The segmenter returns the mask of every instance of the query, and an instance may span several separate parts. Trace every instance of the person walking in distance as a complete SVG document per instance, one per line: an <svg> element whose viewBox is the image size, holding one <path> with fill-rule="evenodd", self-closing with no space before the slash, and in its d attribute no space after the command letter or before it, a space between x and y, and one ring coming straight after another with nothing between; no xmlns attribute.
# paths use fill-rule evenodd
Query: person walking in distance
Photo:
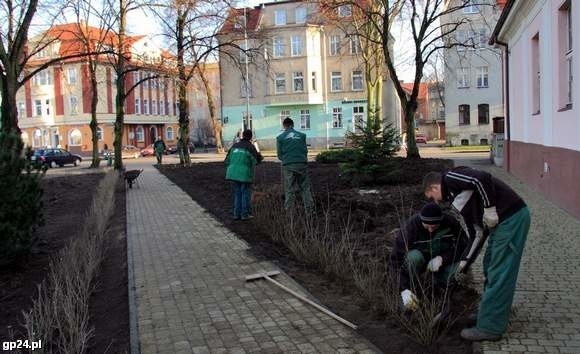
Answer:
<svg viewBox="0 0 580 354"><path fill-rule="evenodd" d="M166 146L164 142L161 138L159 135L153 145L153 146L157 161L157 164L161 165L163 155L166 149Z"/></svg>
<svg viewBox="0 0 580 354"><path fill-rule="evenodd" d="M301 192L302 197L305 209L308 214L312 213L314 208L314 203L310 188L310 184L307 167L307 155L306 134L294 130L294 123L292 119L286 118L283 122L283 126L284 132L277 137L277 158L282 162L282 167L284 190L285 199L284 204L285 209L288 210L293 206L296 192Z"/></svg>
<svg viewBox="0 0 580 354"><path fill-rule="evenodd" d="M465 339L473 341L500 340L507 328L521 259L530 225L530 213L523 199L505 183L486 172L463 166L459 166L445 173L431 172L424 177L423 188L426 197L437 202L445 201L450 202L453 209L459 212L459 218L463 219L471 234L467 246L467 254L460 262L458 272L470 264L477 255L477 251L485 239L484 232L489 232L489 240L483 261L483 269L485 277L484 290L481 298L475 327L463 329L460 335Z"/></svg>

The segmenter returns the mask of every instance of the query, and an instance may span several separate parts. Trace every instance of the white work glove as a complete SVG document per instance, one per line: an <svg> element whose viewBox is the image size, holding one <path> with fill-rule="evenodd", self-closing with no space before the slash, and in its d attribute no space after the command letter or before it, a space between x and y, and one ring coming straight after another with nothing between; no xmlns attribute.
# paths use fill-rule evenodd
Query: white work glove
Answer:
<svg viewBox="0 0 580 354"><path fill-rule="evenodd" d="M484 209L483 220L483 224L489 229L491 229L495 227L498 223L499 219L496 208L495 206L487 208Z"/></svg>
<svg viewBox="0 0 580 354"><path fill-rule="evenodd" d="M413 311L417 310L419 302L415 294L408 289L407 289L402 292L401 293L402 302L405 309Z"/></svg>
<svg viewBox="0 0 580 354"><path fill-rule="evenodd" d="M443 262L443 260L441 256L436 256L430 260L427 266L427 270L431 272L438 272L438 271L441 266Z"/></svg>

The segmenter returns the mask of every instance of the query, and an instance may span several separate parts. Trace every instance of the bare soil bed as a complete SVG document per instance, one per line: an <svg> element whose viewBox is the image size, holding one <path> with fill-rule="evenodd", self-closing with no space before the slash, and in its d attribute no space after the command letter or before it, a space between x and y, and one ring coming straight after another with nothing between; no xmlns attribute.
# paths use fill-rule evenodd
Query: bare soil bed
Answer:
<svg viewBox="0 0 580 354"><path fill-rule="evenodd" d="M35 243L31 254L20 258L10 265L0 269L0 339L4 341L12 339L25 339L26 335L22 327L24 321L22 312L30 309L33 298L37 296L38 286L47 276L51 260L68 242L79 234L98 184L103 176L100 172L80 175L56 177L45 177L42 181L43 190L44 224L35 231ZM124 186L120 185L115 194L115 212L109 226L107 255L97 279L95 292L91 298L90 311L90 324L95 330L89 353L125 353L129 351L129 319L127 278L125 216L125 201Z"/></svg>
<svg viewBox="0 0 580 354"><path fill-rule="evenodd" d="M232 220L232 194L229 182L224 180L225 168L224 163L205 163L184 167L173 165L163 165L160 170L221 222L249 243L255 256L274 262L333 311L359 325L359 332L386 353L472 353L472 345L459 337L460 330L468 324L462 317L445 333L434 347L426 348L417 343L394 319L372 310L373 305L362 299L352 281L334 279L307 265L299 259L295 259L283 245L274 242L255 219L243 222ZM450 160L423 159L414 161L398 160L399 172L397 185L366 186L364 190L374 190L370 193L361 193L361 189L352 187L340 177L339 169L336 164L326 164L310 163L309 170L313 191L319 211L325 207L332 212L334 221L350 219L358 235L357 256L386 257L390 251L392 240L389 234L403 222L411 213L420 209L425 202L420 185L424 174L433 170L441 171L453 166ZM272 190L272 186L279 186L281 182L280 164L266 162L256 167L254 190L256 195ZM466 288L461 288L454 293L453 300L454 306L463 310L472 306L477 297L476 292Z"/></svg>

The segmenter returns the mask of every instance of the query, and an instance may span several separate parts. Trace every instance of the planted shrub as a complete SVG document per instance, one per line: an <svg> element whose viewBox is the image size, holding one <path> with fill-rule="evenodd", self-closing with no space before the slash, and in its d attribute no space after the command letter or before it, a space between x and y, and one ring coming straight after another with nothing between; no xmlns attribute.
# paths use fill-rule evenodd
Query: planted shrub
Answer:
<svg viewBox="0 0 580 354"><path fill-rule="evenodd" d="M32 244L32 236L35 226L42 222L42 190L40 184L43 171L33 170L30 162L31 150L27 149L24 156L15 155L14 151L22 151L23 145L20 137L16 134L0 133L0 201L0 258L0 264L7 264L17 256L29 252Z"/></svg>
<svg viewBox="0 0 580 354"><path fill-rule="evenodd" d="M332 150L324 151L318 154L315 158L316 161L320 163L338 163L351 162L355 161L359 158L360 152L355 149L338 149L336 150Z"/></svg>

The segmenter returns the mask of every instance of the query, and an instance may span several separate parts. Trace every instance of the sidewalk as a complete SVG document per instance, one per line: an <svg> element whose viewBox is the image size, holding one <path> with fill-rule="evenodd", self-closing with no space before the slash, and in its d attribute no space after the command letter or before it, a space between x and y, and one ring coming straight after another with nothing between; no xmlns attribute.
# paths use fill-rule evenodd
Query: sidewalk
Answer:
<svg viewBox="0 0 580 354"><path fill-rule="evenodd" d="M134 166L130 168L144 168L138 185L127 191L127 226L129 278L133 353L287 353L376 353L376 348L354 331L265 281L246 282L244 276L262 271L279 270L273 264L258 261L248 253L248 245L214 219L185 193L150 165ZM309 296L302 288L282 272L276 279L294 290Z"/></svg>
<svg viewBox="0 0 580 354"><path fill-rule="evenodd" d="M532 352L549 353L580 353L580 259L579 255L580 235L580 222L561 209L547 201L539 194L502 169L492 166L477 165L476 168L486 170L507 183L526 201L531 212L532 222L525 249L518 279L510 325L507 335L503 340L495 343L487 342L481 346L484 353L528 353ZM481 266L482 254L472 272L479 278L480 288L483 283Z"/></svg>

